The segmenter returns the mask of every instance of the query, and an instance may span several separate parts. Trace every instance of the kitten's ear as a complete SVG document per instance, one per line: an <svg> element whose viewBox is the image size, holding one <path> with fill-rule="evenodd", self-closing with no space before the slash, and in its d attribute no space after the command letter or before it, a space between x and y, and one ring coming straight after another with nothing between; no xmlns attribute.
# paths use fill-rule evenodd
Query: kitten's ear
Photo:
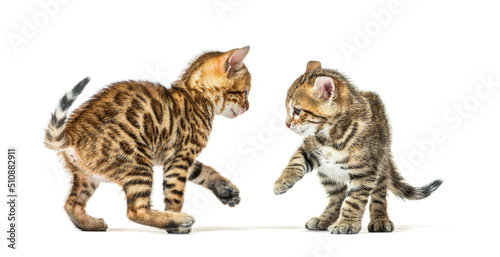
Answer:
<svg viewBox="0 0 500 257"><path fill-rule="evenodd" d="M317 61L309 61L307 64L306 71L309 71L315 69L321 69L321 63Z"/></svg>
<svg viewBox="0 0 500 257"><path fill-rule="evenodd" d="M320 99L324 101L329 101L335 97L335 84L333 79L329 77L319 77L317 78L316 78L314 87L313 87L317 94L319 98Z"/></svg>
<svg viewBox="0 0 500 257"><path fill-rule="evenodd" d="M226 59L224 63L224 72L226 72L228 78L232 77L236 71L240 70L243 66L243 61L250 49L250 48L251 47L247 46L245 47L229 51L224 55Z"/></svg>

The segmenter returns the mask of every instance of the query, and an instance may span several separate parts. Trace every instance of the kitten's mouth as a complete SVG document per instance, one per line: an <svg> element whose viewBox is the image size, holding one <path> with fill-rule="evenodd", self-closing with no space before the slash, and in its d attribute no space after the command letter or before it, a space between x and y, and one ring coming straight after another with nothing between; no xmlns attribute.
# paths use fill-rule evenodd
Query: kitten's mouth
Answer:
<svg viewBox="0 0 500 257"><path fill-rule="evenodd" d="M236 111L232 108L229 108L228 113L227 111L227 116L225 116L232 119L237 117L238 115Z"/></svg>
<svg viewBox="0 0 500 257"><path fill-rule="evenodd" d="M298 130L293 130L296 134L301 135L305 132L305 129L304 129L297 131Z"/></svg>
<svg viewBox="0 0 500 257"><path fill-rule="evenodd" d="M224 110L223 115L228 118L232 119L237 117L245 112L243 109L239 109L237 106L233 107L231 106L227 106Z"/></svg>

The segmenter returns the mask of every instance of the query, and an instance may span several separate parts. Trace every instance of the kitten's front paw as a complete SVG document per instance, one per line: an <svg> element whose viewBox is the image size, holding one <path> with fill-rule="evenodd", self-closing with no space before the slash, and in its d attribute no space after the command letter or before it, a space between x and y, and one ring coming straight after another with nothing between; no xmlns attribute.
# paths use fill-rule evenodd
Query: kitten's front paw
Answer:
<svg viewBox="0 0 500 257"><path fill-rule="evenodd" d="M217 198L225 205L227 205L231 207L233 207L239 204L241 200L239 196L239 189L233 184L229 181L224 179L221 179L212 184L208 186L212 191Z"/></svg>
<svg viewBox="0 0 500 257"><path fill-rule="evenodd" d="M274 188L274 193L277 195L279 195L284 193L288 191L299 179L296 178L291 176L287 176L283 178L280 177L275 183Z"/></svg>
<svg viewBox="0 0 500 257"><path fill-rule="evenodd" d="M172 221L169 222L165 227L165 228L168 233L177 234L186 234L191 232L191 228L195 221L194 217L184 213L181 213L169 212L172 216Z"/></svg>
<svg viewBox="0 0 500 257"><path fill-rule="evenodd" d="M285 193L290 187L286 186L282 183L276 182L274 186L274 192L277 196L278 195Z"/></svg>
<svg viewBox="0 0 500 257"><path fill-rule="evenodd" d="M168 211L167 212L170 216L171 214L170 218L171 220L166 224L165 228L172 228L183 227L185 228L190 227L194 224L195 220L195 218L185 213L180 213Z"/></svg>
<svg viewBox="0 0 500 257"><path fill-rule="evenodd" d="M190 227L185 227L187 228L181 227L178 227L174 228L167 228L166 231L170 234L187 234L191 232L192 230L192 228Z"/></svg>
<svg viewBox="0 0 500 257"><path fill-rule="evenodd" d="M368 226L368 231L371 232L392 232L394 229L394 225L392 221L388 219L378 219L376 220L370 221L369 225Z"/></svg>
<svg viewBox="0 0 500 257"><path fill-rule="evenodd" d="M313 217L305 224L306 229L311 230L327 230L327 229L332 223L332 221L328 220L323 220L317 217Z"/></svg>
<svg viewBox="0 0 500 257"><path fill-rule="evenodd" d="M361 229L361 223L359 222L345 221L338 221L329 227L328 226L328 231L333 234L357 234Z"/></svg>

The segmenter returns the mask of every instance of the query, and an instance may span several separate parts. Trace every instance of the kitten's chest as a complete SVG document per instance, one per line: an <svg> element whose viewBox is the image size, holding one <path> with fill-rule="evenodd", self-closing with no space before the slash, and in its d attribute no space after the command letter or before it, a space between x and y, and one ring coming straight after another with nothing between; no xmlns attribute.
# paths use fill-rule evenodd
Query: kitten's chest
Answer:
<svg viewBox="0 0 500 257"><path fill-rule="evenodd" d="M328 177L337 181L345 182L349 182L350 179L349 174L349 170L344 168L345 164L345 160L348 156L346 151L338 151L330 147L321 146L319 149L316 156L319 163L318 172Z"/></svg>

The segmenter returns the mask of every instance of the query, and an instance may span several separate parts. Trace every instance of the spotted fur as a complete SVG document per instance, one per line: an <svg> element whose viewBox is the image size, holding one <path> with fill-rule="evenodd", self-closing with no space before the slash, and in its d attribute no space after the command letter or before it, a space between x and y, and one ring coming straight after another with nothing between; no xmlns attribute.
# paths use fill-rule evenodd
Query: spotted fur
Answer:
<svg viewBox="0 0 500 257"><path fill-rule="evenodd" d="M252 79L243 61L249 50L249 46L225 52L208 52L201 55L187 68L182 76L168 89L159 84L145 81L124 81L115 83L103 89L75 111L66 122L66 117L70 106L90 80L85 79L62 98L53 115L46 130L45 143L47 147L57 151L64 161L65 167L73 176L73 185L65 205L65 209L74 225L82 230L103 231L107 229L106 223L87 214L85 210L86 203L102 181L118 183L125 193L127 202L127 218L141 224L165 229L171 233L190 233L195 218L181 212L183 204L185 184L188 180L203 186L214 192L221 202L232 207L240 202L239 192L238 188L212 168L195 160L205 146L212 128L215 114L233 118L247 111L249 107L248 96ZM152 210L150 198L153 181L153 168L156 164L163 167L163 190L165 207L164 211Z"/></svg>
<svg viewBox="0 0 500 257"><path fill-rule="evenodd" d="M377 94L358 90L345 76L334 70L322 69L320 62L312 61L307 64L306 72L297 79L288 90L286 102L287 114L286 125L300 135L304 136L304 141L292 157L288 165L275 183L274 190L276 194L283 194L288 190L306 174L316 169L330 201L321 215L310 219L305 226L310 230L328 230L332 233L341 234L352 234L360 232L362 216L370 197L370 222L367 229L371 232L390 232L394 230L394 226L387 213L387 204L386 197L388 189L400 198L414 200L422 199L428 196L442 184L440 179L422 187L413 187L406 183L396 169L390 149L390 129L383 104Z"/></svg>

